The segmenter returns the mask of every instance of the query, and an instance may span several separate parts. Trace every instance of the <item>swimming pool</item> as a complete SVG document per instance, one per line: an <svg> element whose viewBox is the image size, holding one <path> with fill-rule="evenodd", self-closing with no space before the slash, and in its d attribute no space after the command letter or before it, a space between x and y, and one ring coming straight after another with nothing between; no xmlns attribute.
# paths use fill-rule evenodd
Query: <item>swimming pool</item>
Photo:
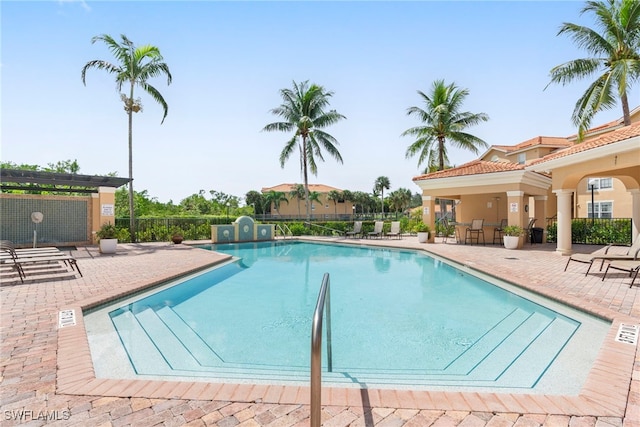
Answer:
<svg viewBox="0 0 640 427"><path fill-rule="evenodd" d="M188 378L280 383L308 381L311 319L323 273L331 273L333 357L333 372L323 374L324 382L371 387L447 387L500 390L548 391L553 385L553 393L578 392L610 324L514 288L508 290L440 260L415 251L299 242L268 242L214 246L210 249L235 255L237 261L168 284L161 289L85 315L97 375Z"/></svg>

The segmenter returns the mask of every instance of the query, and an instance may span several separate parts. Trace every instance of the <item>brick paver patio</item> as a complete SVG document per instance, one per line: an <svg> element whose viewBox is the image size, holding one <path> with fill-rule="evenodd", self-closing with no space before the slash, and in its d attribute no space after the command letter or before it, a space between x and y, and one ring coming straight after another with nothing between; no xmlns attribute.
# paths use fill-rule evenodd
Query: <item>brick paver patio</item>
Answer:
<svg viewBox="0 0 640 427"><path fill-rule="evenodd" d="M116 255L100 255L95 246L73 250L84 277L46 278L22 283L4 274L0 288L1 306L0 395L2 411L0 424L7 425L150 426L154 425L235 426L309 426L309 391L306 387L99 379L94 376L81 314L83 309L220 261L221 255L183 245L155 244L121 244ZM612 320L613 324L580 396L557 396L391 390L323 389L323 426L539 426L640 426L640 357L635 346L613 341L619 323L640 323L640 286L628 287L630 279L623 274L612 274L603 282L598 271L585 277L586 265L574 263L563 273L566 258L555 254L552 245L526 245L523 250L509 251L501 247L446 244L419 244L415 237L406 236L401 240L376 240L365 243L423 249ZM78 314L78 325L58 329L58 312L74 308ZM590 252L598 247L575 246L577 251ZM360 244L364 241L336 239L342 242Z"/></svg>

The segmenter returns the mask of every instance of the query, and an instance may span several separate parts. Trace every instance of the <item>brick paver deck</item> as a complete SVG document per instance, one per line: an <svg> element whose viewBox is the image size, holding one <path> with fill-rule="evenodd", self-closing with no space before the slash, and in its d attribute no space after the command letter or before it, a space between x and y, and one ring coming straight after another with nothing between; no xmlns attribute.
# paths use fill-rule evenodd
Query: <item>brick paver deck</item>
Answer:
<svg viewBox="0 0 640 427"><path fill-rule="evenodd" d="M0 424L104 426L201 425L230 426L309 426L309 387L124 380L95 378L81 314L84 309L220 261L223 256L184 245L154 244L120 244L117 255L100 255L94 246L73 251L84 277L68 276L63 279L43 276L23 284L6 274L2 276L0 326L2 341L0 352ZM611 426L640 427L640 357L635 346L613 341L619 323L640 323L640 286L628 287L630 279L623 274L612 274L603 282L599 271L584 277L585 265L574 263L563 273L566 258L555 254L552 245L527 245L523 250L511 251L495 246L471 246L439 243L419 245L415 237L405 237L401 240L374 240L365 243L423 249L609 319L614 323L579 396L532 395L323 388L323 426L539 426ZM58 311L76 309L77 325L58 329ZM576 246L576 250L590 252L597 247ZM365 241L336 239L342 242L360 244Z"/></svg>

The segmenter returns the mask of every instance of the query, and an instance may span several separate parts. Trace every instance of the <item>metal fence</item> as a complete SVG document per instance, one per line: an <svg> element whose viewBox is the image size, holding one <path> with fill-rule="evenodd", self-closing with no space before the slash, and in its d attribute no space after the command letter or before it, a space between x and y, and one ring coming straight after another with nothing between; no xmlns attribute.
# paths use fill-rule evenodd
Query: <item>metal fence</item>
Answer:
<svg viewBox="0 0 640 427"><path fill-rule="evenodd" d="M574 218L571 225L572 235L572 243L577 244L589 244L604 245L609 244L632 245L632 218ZM548 221L547 229L547 242L557 242L557 223L555 219Z"/></svg>

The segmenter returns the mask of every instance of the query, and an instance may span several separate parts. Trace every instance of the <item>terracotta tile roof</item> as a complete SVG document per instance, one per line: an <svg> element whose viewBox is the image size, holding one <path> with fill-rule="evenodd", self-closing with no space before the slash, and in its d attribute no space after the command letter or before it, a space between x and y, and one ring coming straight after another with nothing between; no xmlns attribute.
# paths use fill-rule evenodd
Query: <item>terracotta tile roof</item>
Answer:
<svg viewBox="0 0 640 427"><path fill-rule="evenodd" d="M512 171L525 169L525 165L511 162L506 162L502 161L498 162L494 162L481 160L475 160L460 166L414 177L413 181L463 176Z"/></svg>
<svg viewBox="0 0 640 427"><path fill-rule="evenodd" d="M564 147L572 145L572 142L566 138L560 137L556 137L538 136L510 147L509 151L515 151L534 146L555 146Z"/></svg>
<svg viewBox="0 0 640 427"><path fill-rule="evenodd" d="M277 191L287 193L293 190L294 187L299 184L293 183L284 183L271 187L263 187L260 191L263 193L271 191ZM341 189L322 184L309 184L309 191L315 191L319 193L327 193L333 190L342 191Z"/></svg>
<svg viewBox="0 0 640 427"><path fill-rule="evenodd" d="M570 147L550 154L531 162L531 164L537 164L585 151L599 147L626 140L631 138L640 136L640 122L609 132L597 138L580 143L575 144Z"/></svg>

